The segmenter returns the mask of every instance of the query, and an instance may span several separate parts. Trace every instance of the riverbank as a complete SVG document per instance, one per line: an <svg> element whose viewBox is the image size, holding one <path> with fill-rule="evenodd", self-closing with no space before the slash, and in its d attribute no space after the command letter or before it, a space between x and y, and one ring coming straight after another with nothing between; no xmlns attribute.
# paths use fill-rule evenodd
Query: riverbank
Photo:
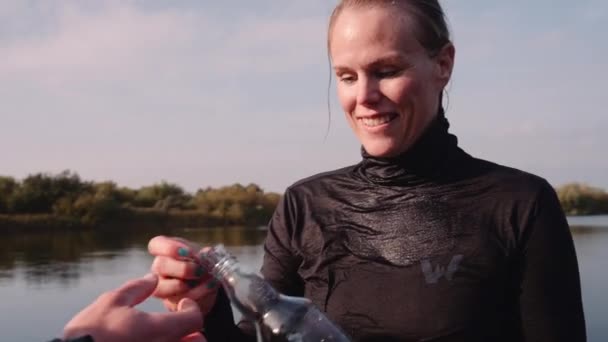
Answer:
<svg viewBox="0 0 608 342"><path fill-rule="evenodd" d="M556 191L562 207L567 215L573 216L608 215L608 194L605 190L579 183L570 183L557 188Z"/></svg>
<svg viewBox="0 0 608 342"><path fill-rule="evenodd" d="M136 189L121 187L112 182L98 182L84 181L75 173L65 171L56 175L42 174L31 175L20 181L7 177L0 176L0 232L8 232L107 229L118 227L125 229L192 227L202 228L224 226L266 226L280 200L280 194L265 191L253 183L247 185L235 184L218 188L200 188L194 193L189 193L177 185L164 182ZM578 183L570 183L555 189L565 213L570 216L608 214L608 193L602 189Z"/></svg>
<svg viewBox="0 0 608 342"><path fill-rule="evenodd" d="M127 228L200 227L266 225L278 203L280 195L276 193L266 192L255 184L242 185L238 183L218 188L207 187L198 189L195 193L188 193L178 185L164 182L136 189L121 187L112 182L98 182L84 181L75 173L65 171L55 175L41 173L31 175L20 181L7 177L0 176L0 231L5 232L105 229L109 227L123 227Z"/></svg>
<svg viewBox="0 0 608 342"><path fill-rule="evenodd" d="M193 210L168 210L131 208L122 210L112 217L96 222L88 222L82 218L49 214L34 214L0 215L0 232L7 233L67 231L76 230L84 230L149 229L168 229L177 227L210 228L240 226L255 228L266 225L269 218L259 217L255 220L244 221L236 218L213 216L201 211Z"/></svg>

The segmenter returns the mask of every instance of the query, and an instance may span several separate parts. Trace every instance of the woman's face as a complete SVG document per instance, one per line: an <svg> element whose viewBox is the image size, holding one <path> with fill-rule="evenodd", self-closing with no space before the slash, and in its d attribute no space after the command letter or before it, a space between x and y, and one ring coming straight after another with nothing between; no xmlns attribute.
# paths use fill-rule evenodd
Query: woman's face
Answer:
<svg viewBox="0 0 608 342"><path fill-rule="evenodd" d="M454 58L454 47L450 44L443 48L436 57L431 57L413 34L412 21L405 16L390 12L383 8L347 8L337 17L330 35L330 53L337 80L337 93L348 122L369 155L380 157L391 157L406 151L420 136L435 117L439 107L439 95L449 80Z"/></svg>

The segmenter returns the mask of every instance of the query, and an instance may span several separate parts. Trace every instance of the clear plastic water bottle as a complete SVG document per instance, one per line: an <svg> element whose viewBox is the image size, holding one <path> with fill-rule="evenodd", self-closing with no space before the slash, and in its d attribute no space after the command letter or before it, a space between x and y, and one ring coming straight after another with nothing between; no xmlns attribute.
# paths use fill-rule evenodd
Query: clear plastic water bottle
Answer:
<svg viewBox="0 0 608 342"><path fill-rule="evenodd" d="M201 255L201 262L211 270L214 277L220 281L234 306L240 311L244 318L267 326L273 334L286 337L289 342L346 342L350 341L342 331L335 325L306 298L285 296L279 293L259 275L241 270L236 259L229 254L222 245L217 245Z"/></svg>

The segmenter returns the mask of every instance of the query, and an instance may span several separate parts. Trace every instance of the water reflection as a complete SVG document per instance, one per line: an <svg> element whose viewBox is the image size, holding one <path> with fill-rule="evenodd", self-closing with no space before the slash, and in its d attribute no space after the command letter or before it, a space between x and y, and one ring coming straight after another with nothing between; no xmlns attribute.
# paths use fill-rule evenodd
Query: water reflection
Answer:
<svg viewBox="0 0 608 342"><path fill-rule="evenodd" d="M608 215L594 215L590 216L576 216L568 217L568 221L571 227L598 227L608 228Z"/></svg>
<svg viewBox="0 0 608 342"><path fill-rule="evenodd" d="M82 275L93 271L90 265L93 260L109 260L124 257L125 253L131 250L146 250L149 239L157 235L166 235L179 236L204 244L224 243L228 246L259 246L263 241L266 231L237 227L232 228L153 230L121 230L97 231L63 232L5 235L0 238L1 245L0 252L0 282L11 281L15 276L15 270L19 269L23 274L24 280L29 284L42 284L50 282L55 282L68 286ZM598 234L608 234L608 227L578 225L570 227L576 243L582 243ZM259 252L255 247L251 254L256 256Z"/></svg>
<svg viewBox="0 0 608 342"><path fill-rule="evenodd" d="M608 234L608 227L592 226L572 226L571 228L571 232L574 238L575 237L587 235L602 234Z"/></svg>
<svg viewBox="0 0 608 342"><path fill-rule="evenodd" d="M63 232L5 235L0 238L0 282L12 281L16 275L15 270L20 270L24 279L29 285L55 282L68 287L82 276L93 272L91 265L94 261L122 258L131 250L146 251L148 240L157 235L179 236L203 244L223 243L229 246L260 246L265 236L265 231L238 227L234 228L151 230L122 230ZM574 239L579 245L600 235L608 234L608 228L595 225L576 225L571 227ZM250 252L251 256L260 254L258 248L254 247ZM245 248L240 253L248 253ZM247 254L240 257L247 258Z"/></svg>
<svg viewBox="0 0 608 342"><path fill-rule="evenodd" d="M12 281L18 274L14 271L19 270L28 285L43 284L53 282L68 287L76 283L79 277L93 272L92 262L102 260L110 260L124 257L129 251L138 250L146 250L148 241L156 235L164 235L179 236L204 244L224 243L228 246L259 246L263 241L266 232L261 230L247 229L239 227L205 229L121 230L37 233L33 234L25 234L5 235L0 238L0 282Z"/></svg>
<svg viewBox="0 0 608 342"><path fill-rule="evenodd" d="M60 232L37 234L3 235L0 239L0 295L3 299L3 312L11 313L9 318L0 321L1 340L22 341L45 341L55 334L74 314L104 291L111 289L128 279L140 276L148 270L152 259L146 250L149 239L159 234L182 237L204 244L224 243L246 268L257 271L261 263L263 251L261 247L266 231L237 228L221 229L125 230L75 232ZM589 342L607 341L608 329L604 322L604 317L608 316L608 300L606 293L608 278L600 260L608 259L608 216L601 218L584 218L570 224L576 248L580 267ZM142 304L140 308L150 311L165 311L160 301L151 299ZM23 306L23 298L28 298L28 306ZM31 329L31 322L36 322L36 329Z"/></svg>

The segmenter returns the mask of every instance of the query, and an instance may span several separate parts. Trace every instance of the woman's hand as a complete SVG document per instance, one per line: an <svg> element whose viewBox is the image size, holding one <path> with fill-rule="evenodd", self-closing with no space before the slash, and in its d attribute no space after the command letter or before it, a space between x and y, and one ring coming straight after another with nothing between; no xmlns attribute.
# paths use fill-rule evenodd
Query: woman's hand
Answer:
<svg viewBox="0 0 608 342"><path fill-rule="evenodd" d="M159 278L159 284L153 296L163 299L164 306L171 311L175 311L181 299L188 298L197 302L203 315L207 314L214 305L217 294L218 283L205 268L193 260L198 259L198 254L204 250L198 245L185 239L157 236L150 240L148 247L150 253L155 256L151 269Z"/></svg>
<svg viewBox="0 0 608 342"><path fill-rule="evenodd" d="M154 292L158 282L157 276L150 274L144 277L128 282L116 290L107 292L98 297L97 300L77 314L64 328L64 339L70 339L90 335L95 342L113 342L142 341L165 342L173 341L192 342L206 342L204 338L199 332L203 325L203 317L196 303L186 298L177 304L176 312L166 313L148 313L137 310L133 307L142 302Z"/></svg>

